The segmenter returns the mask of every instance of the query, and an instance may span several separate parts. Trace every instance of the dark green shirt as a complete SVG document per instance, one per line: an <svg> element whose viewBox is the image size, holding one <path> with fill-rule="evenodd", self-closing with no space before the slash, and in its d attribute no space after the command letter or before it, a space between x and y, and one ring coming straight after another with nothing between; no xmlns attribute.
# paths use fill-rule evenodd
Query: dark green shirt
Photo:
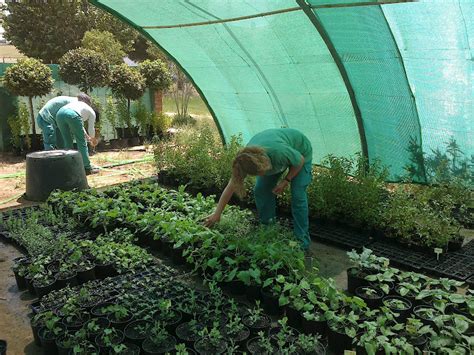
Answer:
<svg viewBox="0 0 474 355"><path fill-rule="evenodd" d="M269 129L261 132L252 137L246 146L258 146L264 148L271 161L272 169L264 175L274 175L282 172L291 166L299 166L301 162L301 156L303 156L306 162L312 160L312 147L308 138L298 130L289 128L283 128L279 129Z"/></svg>

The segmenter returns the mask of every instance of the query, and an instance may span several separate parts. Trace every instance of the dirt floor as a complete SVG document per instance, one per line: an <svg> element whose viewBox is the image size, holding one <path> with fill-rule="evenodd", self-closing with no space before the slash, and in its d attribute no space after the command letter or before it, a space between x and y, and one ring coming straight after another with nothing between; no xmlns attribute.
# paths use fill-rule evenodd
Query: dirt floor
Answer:
<svg viewBox="0 0 474 355"><path fill-rule="evenodd" d="M145 178L154 175L156 170L153 164L153 155L149 148L150 147L140 146L125 150L101 152L95 154L91 156L92 164L101 168L99 173L87 177L89 185L96 188L124 182L135 179ZM3 153L0 157L0 210L13 207L26 206L33 203L25 200L22 196L25 191L25 158ZM112 165L125 162L135 161L139 162L113 167Z"/></svg>

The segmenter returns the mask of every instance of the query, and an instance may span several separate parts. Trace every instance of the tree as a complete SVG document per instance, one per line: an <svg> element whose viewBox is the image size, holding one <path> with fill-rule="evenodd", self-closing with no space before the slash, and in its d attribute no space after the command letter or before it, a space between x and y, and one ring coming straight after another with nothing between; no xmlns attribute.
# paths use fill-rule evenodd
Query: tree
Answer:
<svg viewBox="0 0 474 355"><path fill-rule="evenodd" d="M42 96L50 93L53 87L53 83L52 72L50 68L36 59L30 58L25 59L21 59L15 64L6 69L4 75L4 86L16 96L28 96L30 116L34 138L33 144L36 146L36 128L34 116L33 97Z"/></svg>
<svg viewBox="0 0 474 355"><path fill-rule="evenodd" d="M87 92L91 91L93 87L102 87L108 85L110 74L109 66L107 61L102 54L89 49L78 48L67 52L60 60L59 74L66 83L79 86L82 91Z"/></svg>
<svg viewBox="0 0 474 355"><path fill-rule="evenodd" d="M137 31L102 10L91 5L85 0L79 1L35 1L28 2L12 1L7 3L5 12L1 15L5 32L5 37L23 53L28 56L40 59L47 63L56 63L68 51L79 47L86 31L93 29L112 32L126 52L133 50L133 46L138 36Z"/></svg>
<svg viewBox="0 0 474 355"><path fill-rule="evenodd" d="M169 88L172 82L172 78L167 66L163 61L159 60L149 61L151 60L146 60L139 64L140 73L144 76L147 87L156 90L165 90Z"/></svg>
<svg viewBox="0 0 474 355"><path fill-rule="evenodd" d="M116 40L113 34L107 31L92 30L86 32L82 41L82 47L86 49L90 49L103 54L104 58L111 64L119 64L123 62L123 59L126 55L124 51L122 50L122 46L118 40Z"/></svg>
<svg viewBox="0 0 474 355"><path fill-rule="evenodd" d="M146 88L145 83L145 79L141 73L136 69L129 66L125 64L120 64L122 65L115 66L112 72L110 84L113 93L117 96L123 98L127 100L127 109L130 114L130 101L138 99L142 96Z"/></svg>

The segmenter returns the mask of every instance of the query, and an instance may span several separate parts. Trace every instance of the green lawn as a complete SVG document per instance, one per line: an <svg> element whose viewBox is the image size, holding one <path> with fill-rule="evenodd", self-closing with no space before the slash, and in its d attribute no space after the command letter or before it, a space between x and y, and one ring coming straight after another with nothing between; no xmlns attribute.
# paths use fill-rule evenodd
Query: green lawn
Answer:
<svg viewBox="0 0 474 355"><path fill-rule="evenodd" d="M190 100L188 110L189 114L200 115L204 115L211 116L204 102L200 96L193 96ZM169 96L165 96L163 99L163 112L176 112L176 107L173 99Z"/></svg>

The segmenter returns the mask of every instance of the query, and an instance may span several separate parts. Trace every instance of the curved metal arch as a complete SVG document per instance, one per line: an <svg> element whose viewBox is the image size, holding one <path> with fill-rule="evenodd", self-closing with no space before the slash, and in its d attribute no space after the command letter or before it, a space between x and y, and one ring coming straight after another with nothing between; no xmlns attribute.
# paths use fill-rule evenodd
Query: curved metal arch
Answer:
<svg viewBox="0 0 474 355"><path fill-rule="evenodd" d="M350 98L350 99L356 119L359 133L362 155L367 159L369 159L368 146L360 109L356 100L354 91L346 70L328 34L322 24L312 10L311 6L306 3L305 0L296 0L296 2L301 8L315 27L318 32L325 43L340 73Z"/></svg>
<svg viewBox="0 0 474 355"><path fill-rule="evenodd" d="M218 131L223 143L225 144L227 143L221 126L214 111L208 101L202 90L200 88L196 83L193 78L184 68L178 60L173 56L165 49L147 32L141 27L132 22L124 16L119 13L118 12L99 2L99 0L87 0L92 4L97 7L109 13L115 17L123 21L135 29L141 34L153 43L163 51L173 63L179 67L186 75L199 93L210 113L218 129Z"/></svg>

